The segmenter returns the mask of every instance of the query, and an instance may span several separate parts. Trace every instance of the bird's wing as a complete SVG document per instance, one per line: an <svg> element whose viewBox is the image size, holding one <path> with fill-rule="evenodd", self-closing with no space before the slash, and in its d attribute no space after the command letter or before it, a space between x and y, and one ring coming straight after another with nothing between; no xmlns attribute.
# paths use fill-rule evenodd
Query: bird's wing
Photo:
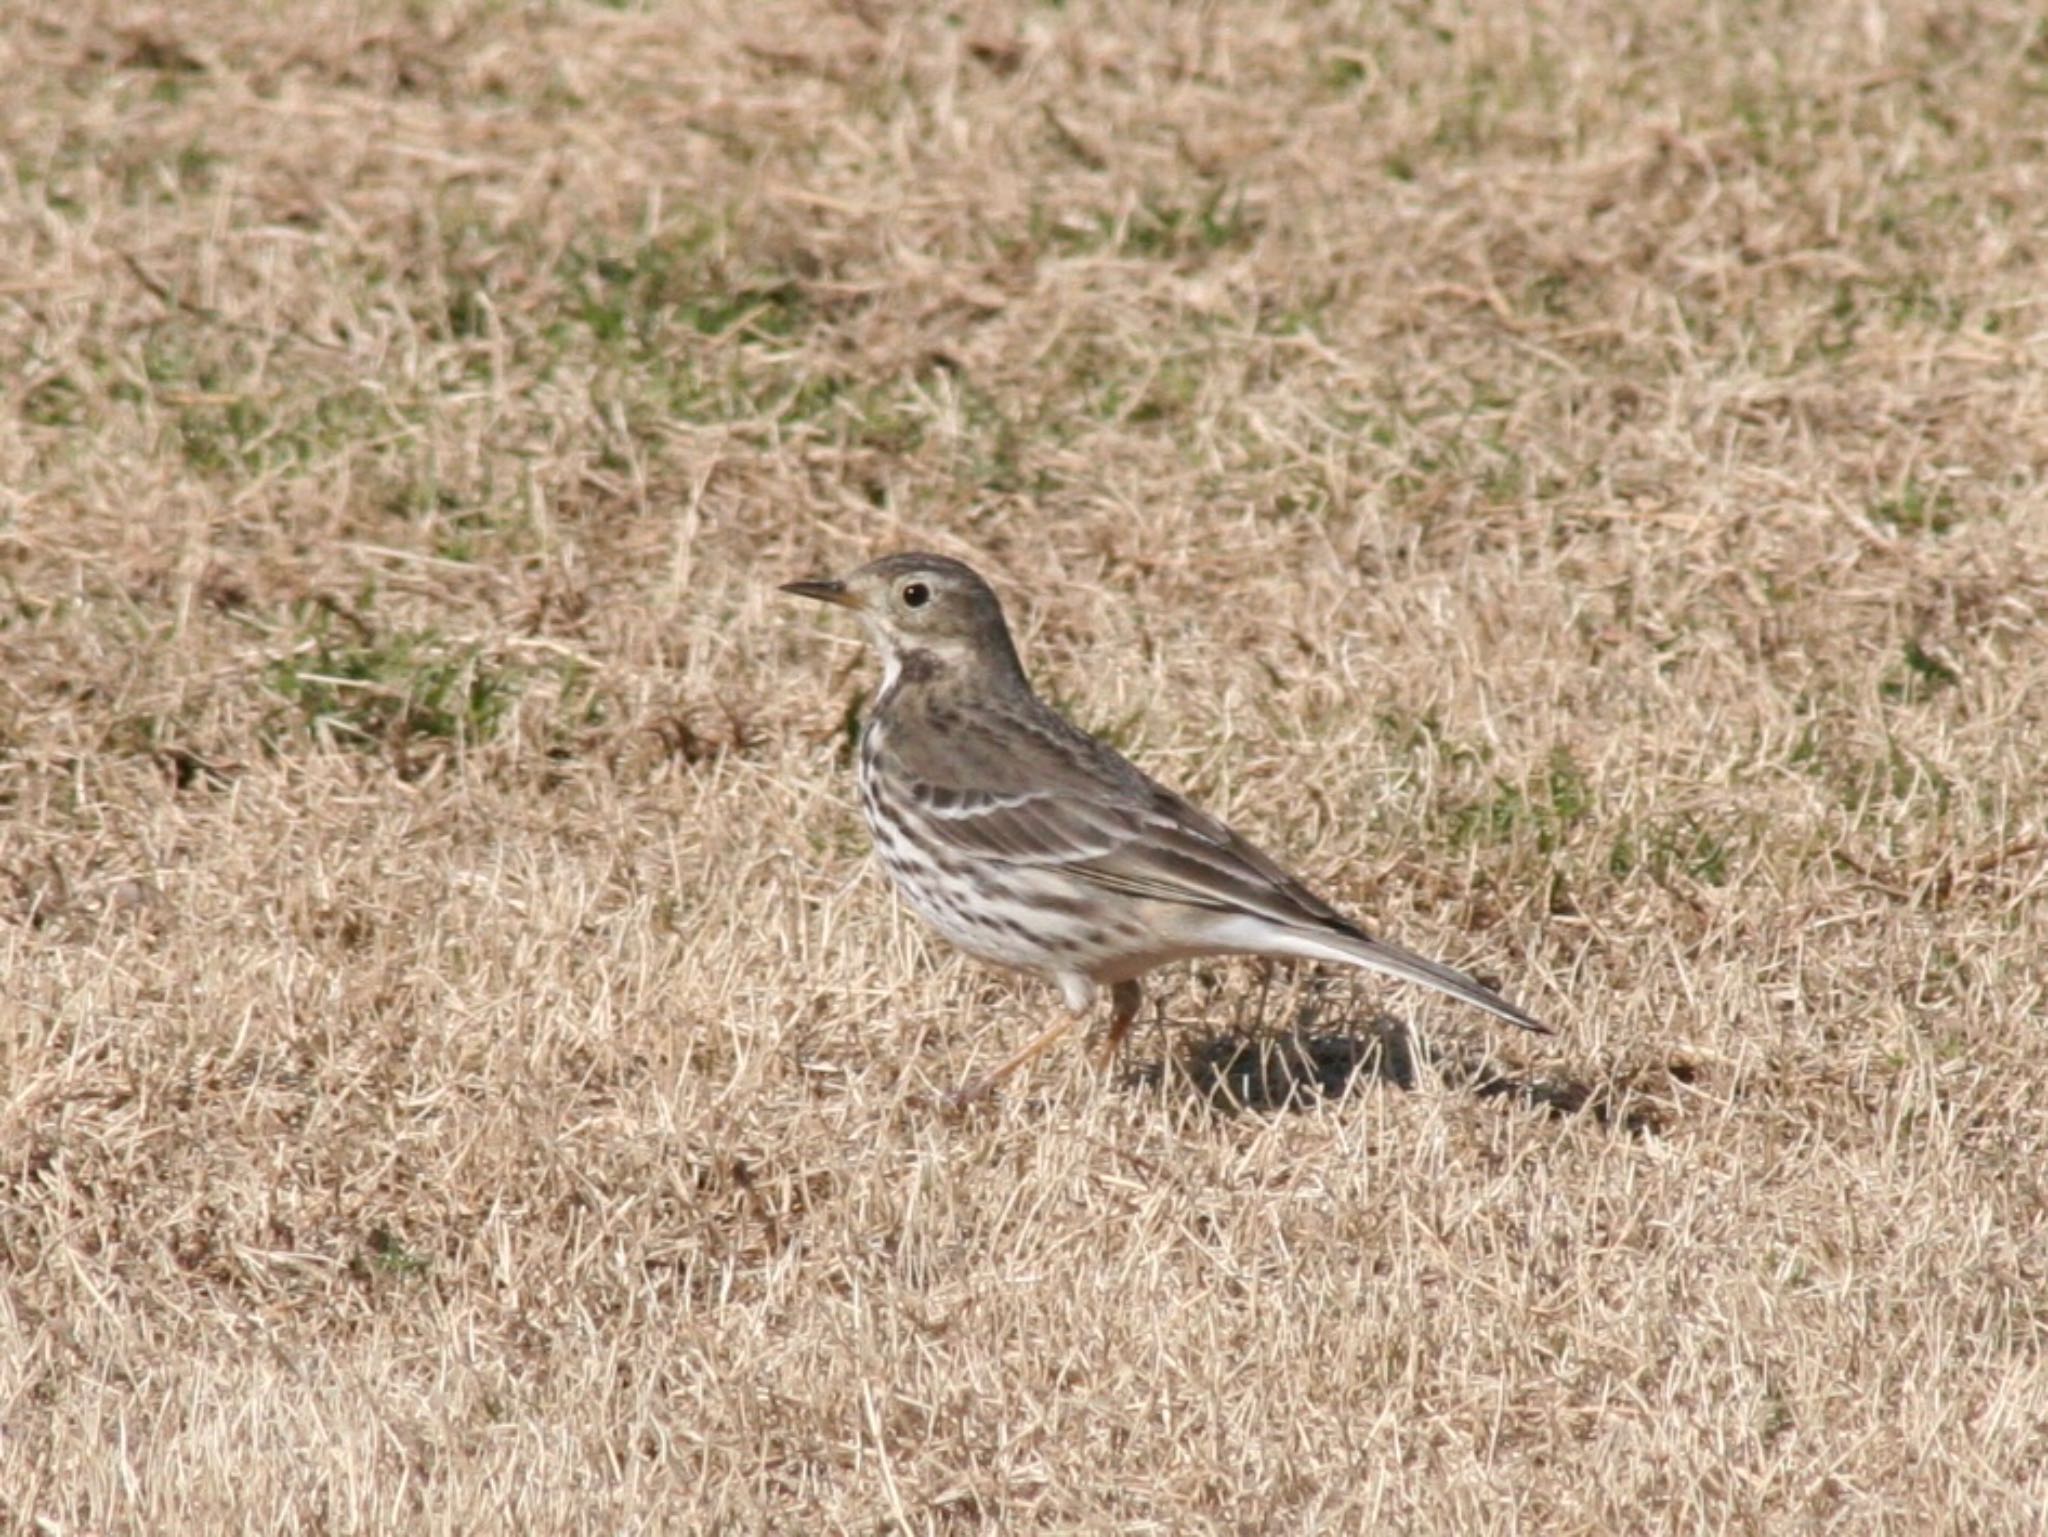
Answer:
<svg viewBox="0 0 2048 1537"><path fill-rule="evenodd" d="M1003 789L966 789L910 778L908 792L930 835L960 852L1024 866L1054 867L1112 891L1225 912L1246 912L1284 924L1358 932L1351 923L1261 851L1221 823L1118 758L1091 761L1089 774L1072 772L1040 775L1014 774Z"/></svg>
<svg viewBox="0 0 2048 1537"><path fill-rule="evenodd" d="M1054 867L1106 890L1208 910L1220 916L1219 935L1244 924L1245 949L1343 960L1437 989L1532 1031L1548 1032L1539 1020L1459 970L1370 935L1221 823L1148 780L1149 795L1138 801L1042 791L978 792L924 790L920 797L931 832L958 850L1016 865Z"/></svg>
<svg viewBox="0 0 2048 1537"><path fill-rule="evenodd" d="M1531 1030L1547 1027L1465 974L1370 935L1225 824L1158 784L1104 744L1042 716L1027 729L1004 733L997 753L990 743L955 743L953 757L893 762L891 776L929 837L957 853L1018 867L1053 869L1106 890L1217 914L1219 934L1243 924L1244 949L1342 960L1436 988ZM975 788L943 781L968 779Z"/></svg>

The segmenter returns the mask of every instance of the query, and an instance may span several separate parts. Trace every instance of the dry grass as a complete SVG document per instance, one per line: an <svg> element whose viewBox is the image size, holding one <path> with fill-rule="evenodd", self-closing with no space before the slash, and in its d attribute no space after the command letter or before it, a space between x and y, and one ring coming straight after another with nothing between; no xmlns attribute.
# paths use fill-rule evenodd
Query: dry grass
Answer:
<svg viewBox="0 0 2048 1537"><path fill-rule="evenodd" d="M0 15L0 575L0 1105L0 1524L39 1531L2038 1531L2048 1508L2048 780L2048 37L2031 5L1329 7L1247 4L554 6L15 4ZM1399 939L1481 969L1560 1027L1539 1042L1408 991L1224 966L1182 972L1115 1082L1067 1052L989 1114L956 1124L917 1107L1014 1043L1054 1002L928 944L866 868L843 735L872 679L846 628L774 595L773 583L913 543L971 556L1000 582L1049 691Z"/></svg>

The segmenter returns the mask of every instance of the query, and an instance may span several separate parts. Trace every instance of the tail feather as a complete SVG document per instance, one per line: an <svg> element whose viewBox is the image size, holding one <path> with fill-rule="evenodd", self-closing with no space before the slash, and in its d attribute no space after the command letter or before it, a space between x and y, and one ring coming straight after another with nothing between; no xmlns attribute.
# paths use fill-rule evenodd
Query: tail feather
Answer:
<svg viewBox="0 0 2048 1537"><path fill-rule="evenodd" d="M1217 925L1219 946L1249 954L1288 955L1352 965L1425 986L1477 1007L1523 1029L1550 1035L1551 1028L1461 971L1360 932L1349 933L1334 929L1304 930L1246 914L1232 914Z"/></svg>

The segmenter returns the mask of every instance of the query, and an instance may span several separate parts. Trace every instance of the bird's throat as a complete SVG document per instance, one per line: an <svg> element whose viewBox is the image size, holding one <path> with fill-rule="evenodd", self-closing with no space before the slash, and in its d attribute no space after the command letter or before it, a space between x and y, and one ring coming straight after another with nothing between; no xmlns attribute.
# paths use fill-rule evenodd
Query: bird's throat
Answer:
<svg viewBox="0 0 2048 1537"><path fill-rule="evenodd" d="M877 708L891 700L906 688L920 688L941 677L944 668L936 655L925 649L889 650L884 657L884 677L876 700Z"/></svg>

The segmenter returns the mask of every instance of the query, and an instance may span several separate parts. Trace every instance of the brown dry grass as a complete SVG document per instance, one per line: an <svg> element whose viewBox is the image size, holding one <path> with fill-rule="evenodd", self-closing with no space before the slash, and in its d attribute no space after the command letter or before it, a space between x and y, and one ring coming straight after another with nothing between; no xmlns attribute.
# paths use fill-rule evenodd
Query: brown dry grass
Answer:
<svg viewBox="0 0 2048 1537"><path fill-rule="evenodd" d="M24 4L0 13L0 489L0 950L0 1521L48 1533L240 1530L2027 1531L2048 1508L2048 971L2048 35L2029 4L1539 7L698 5ZM951 1124L916 1103L995 1057L1053 1002L927 944L866 867L842 746L869 673L846 631L773 595L774 582L915 542L973 557L998 580L1050 691L1400 939L1492 973L1561 1030L1532 1041L1405 990L1191 967L1115 1082L1067 1052L988 1115ZM1383 1010L1420 1023L1428 1052L1372 1070Z"/></svg>

